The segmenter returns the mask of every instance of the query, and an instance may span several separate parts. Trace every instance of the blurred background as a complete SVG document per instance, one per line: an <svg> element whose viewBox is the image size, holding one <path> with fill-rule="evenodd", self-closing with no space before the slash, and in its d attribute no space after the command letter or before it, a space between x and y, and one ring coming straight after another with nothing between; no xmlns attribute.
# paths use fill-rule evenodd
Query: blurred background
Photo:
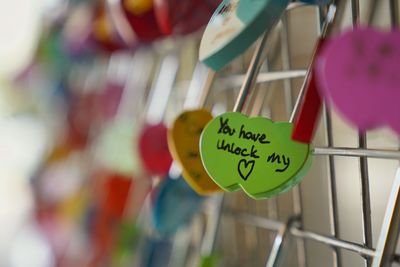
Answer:
<svg viewBox="0 0 400 267"><path fill-rule="evenodd" d="M153 125L170 125L182 109L192 82L201 83L205 78L198 69L198 50L202 32L219 1L192 1L189 8L183 3L168 1L169 5L145 0L108 1L94 0L0 0L0 266L4 267L163 266L177 267L182 266L265 266L279 229L296 213L302 214L302 229L369 248L376 248L386 206L399 160L367 158L371 212L371 229L372 244L365 244L361 189L361 161L358 157L328 156L315 155L311 169L301 184L294 189L273 199L254 201L241 192L227 194L221 205L221 196L201 197L191 190L179 176L179 169L168 155L161 155L166 148L165 129ZM320 7L303 6L288 12L270 36L261 73L285 70L299 70L298 78L258 83L248 104L247 114L259 113L276 121L287 121L303 81L320 28ZM313 238L303 239L296 236L289 239L279 266L369 266L369 262L355 251L337 250ZM253 51L254 47L219 72L204 106L216 114L232 109ZM360 147L358 132L333 111L322 115L314 143L315 147ZM399 150L398 136L385 128L367 132L367 146L372 149ZM388 1L380 1L375 26L389 27L390 21ZM341 28L351 27L351 4L349 0ZM142 150L152 149L154 142L159 157L146 160ZM360 1L361 19L365 24L369 1ZM336 186L337 209L332 213L332 185ZM222 209L219 227L213 230L220 205ZM152 163L160 167L150 171ZM338 226L336 236L333 231L334 224ZM262 224L259 219L269 220Z"/></svg>

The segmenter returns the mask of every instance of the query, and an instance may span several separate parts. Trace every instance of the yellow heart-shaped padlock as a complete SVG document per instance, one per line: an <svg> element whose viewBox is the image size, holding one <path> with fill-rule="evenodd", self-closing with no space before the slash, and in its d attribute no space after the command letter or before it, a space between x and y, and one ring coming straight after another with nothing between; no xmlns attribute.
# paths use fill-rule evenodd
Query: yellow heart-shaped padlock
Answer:
<svg viewBox="0 0 400 267"><path fill-rule="evenodd" d="M208 110L200 109L196 110L186 111L182 113L177 117L168 133L168 143L170 151L173 157L182 167L182 175L190 186L199 194L204 195L208 195L222 190L208 175L204 168L200 157L199 144L200 136L203 129L213 117Z"/></svg>

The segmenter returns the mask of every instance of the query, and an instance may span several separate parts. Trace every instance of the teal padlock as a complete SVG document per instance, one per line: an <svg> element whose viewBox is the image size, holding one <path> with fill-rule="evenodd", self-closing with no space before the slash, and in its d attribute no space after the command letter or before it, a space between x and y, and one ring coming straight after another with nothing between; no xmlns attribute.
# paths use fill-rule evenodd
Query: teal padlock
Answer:
<svg viewBox="0 0 400 267"><path fill-rule="evenodd" d="M204 32L200 46L199 55L199 59L209 67L215 70L219 70L250 47L261 34L272 29L275 24L277 23L287 7L289 0L223 0L212 16Z"/></svg>

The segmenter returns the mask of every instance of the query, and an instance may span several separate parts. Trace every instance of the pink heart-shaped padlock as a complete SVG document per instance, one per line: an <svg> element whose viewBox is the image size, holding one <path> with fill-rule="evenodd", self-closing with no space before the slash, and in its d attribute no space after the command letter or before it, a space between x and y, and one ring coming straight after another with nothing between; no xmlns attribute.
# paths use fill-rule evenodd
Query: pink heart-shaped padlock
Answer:
<svg viewBox="0 0 400 267"><path fill-rule="evenodd" d="M400 120L398 114L398 107L400 99L400 31L383 32L370 28L358 28L353 30L346 32L326 43L317 61L316 67L317 79L321 94L350 122L363 131L386 125L390 127L400 135Z"/></svg>

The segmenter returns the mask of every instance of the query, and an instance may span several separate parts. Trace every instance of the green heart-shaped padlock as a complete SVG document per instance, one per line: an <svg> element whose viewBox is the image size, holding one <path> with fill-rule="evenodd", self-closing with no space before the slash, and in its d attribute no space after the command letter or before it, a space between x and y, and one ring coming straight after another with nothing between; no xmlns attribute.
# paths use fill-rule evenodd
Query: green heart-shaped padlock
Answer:
<svg viewBox="0 0 400 267"><path fill-rule="evenodd" d="M241 188L250 196L255 199L271 197L290 189L302 179L311 163L310 150L310 145L296 142L291 139L292 123L275 123L268 119L260 117L249 118L239 112L228 112L213 119L205 128L201 136L200 145L201 158L207 172L216 183L226 191L235 191Z"/></svg>

